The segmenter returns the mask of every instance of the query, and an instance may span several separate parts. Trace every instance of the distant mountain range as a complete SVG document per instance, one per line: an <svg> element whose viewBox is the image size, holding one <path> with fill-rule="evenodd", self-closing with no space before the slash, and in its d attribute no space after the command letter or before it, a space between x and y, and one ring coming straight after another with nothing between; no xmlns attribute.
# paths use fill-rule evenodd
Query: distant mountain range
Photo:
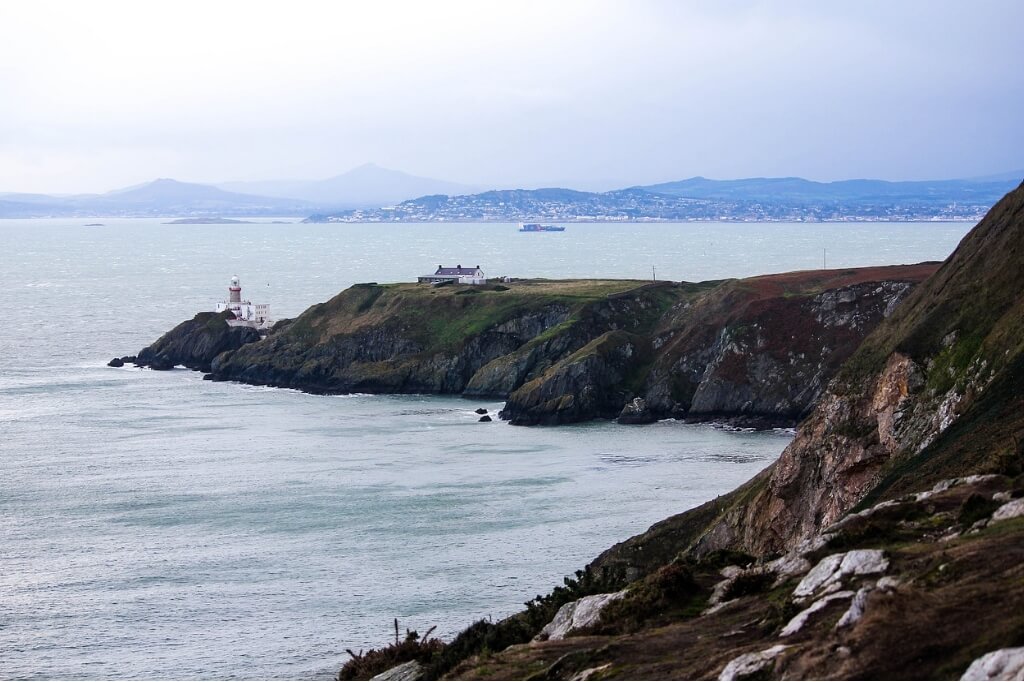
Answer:
<svg viewBox="0 0 1024 682"><path fill-rule="evenodd" d="M1024 171L960 180L893 182L877 180L852 180L824 183L797 178L756 178L737 180L712 180L701 177L605 192L587 192L558 188L480 191L476 187L419 177L369 164L325 180L222 183L218 186L163 179L102 194L54 195L0 192L0 218L51 217L148 216L160 217L307 216L310 222L483 221L732 220L905 220L978 218L1004 194L1019 184Z"/></svg>
<svg viewBox="0 0 1024 682"><path fill-rule="evenodd" d="M855 203L913 202L924 203L979 202L990 205L1019 183L1024 176L1023 170L1016 173L977 179L959 180L890 182L881 180L859 179L822 183L795 177L779 178L755 178L735 180L712 180L701 177L646 186L640 188L651 192L690 198L798 203L815 203L832 202Z"/></svg>
<svg viewBox="0 0 1024 682"><path fill-rule="evenodd" d="M170 179L159 179L145 184L100 194L59 195L0 193L0 217L15 218L39 217L154 216L165 217L204 215L303 215L316 208L316 204L294 199L285 199L230 192L208 185L181 182Z"/></svg>
<svg viewBox="0 0 1024 682"><path fill-rule="evenodd" d="M235 192L278 197L289 197L306 201L321 206L340 208L373 208L392 205L413 198L435 194L460 195L482 191L489 188L415 176L399 171L386 169L371 163L360 166L342 174L327 179L310 181L288 180L220 183L219 188Z"/></svg>

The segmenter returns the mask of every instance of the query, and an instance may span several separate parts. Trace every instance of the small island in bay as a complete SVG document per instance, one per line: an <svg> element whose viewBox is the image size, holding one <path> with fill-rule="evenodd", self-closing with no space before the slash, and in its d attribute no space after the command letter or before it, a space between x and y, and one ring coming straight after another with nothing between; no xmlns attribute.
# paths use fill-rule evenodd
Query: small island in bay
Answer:
<svg viewBox="0 0 1024 682"><path fill-rule="evenodd" d="M166 222L164 224L176 225L183 224L212 225L233 224L253 224L252 221L243 220L219 217L185 217Z"/></svg>

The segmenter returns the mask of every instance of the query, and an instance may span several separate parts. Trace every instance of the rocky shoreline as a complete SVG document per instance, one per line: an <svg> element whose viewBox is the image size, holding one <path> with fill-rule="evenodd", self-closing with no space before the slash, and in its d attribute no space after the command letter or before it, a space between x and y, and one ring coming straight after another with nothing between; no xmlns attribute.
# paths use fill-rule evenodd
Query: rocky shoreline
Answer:
<svg viewBox="0 0 1024 682"><path fill-rule="evenodd" d="M937 264L920 265L805 272L705 283L646 282L614 280L527 280L482 286L356 285L294 319L279 322L264 338L246 328L232 327L212 313L202 313L178 326L136 355L113 360L164 370L179 365L207 373L207 379L299 389L311 393L429 393L505 399L500 417L516 425L550 425L611 418L625 424L642 424L668 418L721 422L752 429L792 426L809 413L838 368L859 344Z"/></svg>

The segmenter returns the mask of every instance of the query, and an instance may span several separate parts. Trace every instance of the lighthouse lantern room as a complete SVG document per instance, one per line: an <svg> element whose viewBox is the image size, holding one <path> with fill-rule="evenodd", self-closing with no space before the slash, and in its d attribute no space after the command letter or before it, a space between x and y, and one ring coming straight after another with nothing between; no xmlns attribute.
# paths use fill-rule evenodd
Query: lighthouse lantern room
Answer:
<svg viewBox="0 0 1024 682"><path fill-rule="evenodd" d="M232 326L248 326L256 328L262 328L269 327L272 322L269 316L269 304L254 304L250 301L242 298L240 281L237 275L231 278L228 289L229 293L228 300L218 303L215 311L219 313L229 309L235 316L235 320L228 320L228 324Z"/></svg>

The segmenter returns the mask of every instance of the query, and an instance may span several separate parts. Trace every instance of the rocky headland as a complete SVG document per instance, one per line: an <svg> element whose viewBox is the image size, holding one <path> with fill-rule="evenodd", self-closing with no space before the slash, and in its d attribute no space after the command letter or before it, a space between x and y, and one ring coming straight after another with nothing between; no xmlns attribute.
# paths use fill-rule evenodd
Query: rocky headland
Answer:
<svg viewBox="0 0 1024 682"><path fill-rule="evenodd" d="M1024 669L1024 343L1024 185L1002 199L937 270L890 309L834 374L780 459L737 490L654 525L644 533L612 547L551 592L527 602L525 610L501 621L479 620L448 643L411 636L404 643L355 656L340 671L339 679L356 679L382 673L388 679L488 679L1021 679ZM728 290L720 284L688 304L693 308ZM653 379L657 356L640 386ZM819 307L821 291L803 302Z"/></svg>
<svg viewBox="0 0 1024 682"><path fill-rule="evenodd" d="M170 370L177 366L208 373L214 359L221 355L235 351L243 346L260 340L260 333L250 327L229 325L227 320L235 318L232 312L226 311L222 313L204 312L198 313L195 317L178 325L134 356L127 356L111 360L107 365L119 367L129 363L157 370Z"/></svg>
<svg viewBox="0 0 1024 682"><path fill-rule="evenodd" d="M209 379L292 388L315 393L431 393L505 399L501 417L517 425L560 424L602 418L637 424L670 417L762 427L792 425L810 411L835 373L862 341L938 264L801 272L733 280L693 283L610 280L524 280L481 286L432 286L424 284L359 284L277 326L263 339L226 326L206 312L180 325L129 361L157 368L180 365L208 372Z"/></svg>

